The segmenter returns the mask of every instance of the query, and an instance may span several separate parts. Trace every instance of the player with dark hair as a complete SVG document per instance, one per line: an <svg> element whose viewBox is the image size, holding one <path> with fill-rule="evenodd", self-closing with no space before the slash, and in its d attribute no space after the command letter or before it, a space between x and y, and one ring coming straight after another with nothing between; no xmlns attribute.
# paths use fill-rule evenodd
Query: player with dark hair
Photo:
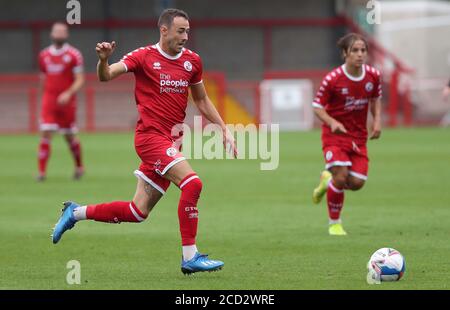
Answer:
<svg viewBox="0 0 450 310"><path fill-rule="evenodd" d="M51 45L40 52L38 61L40 70L43 73L44 79L40 127L42 133L38 153L38 161L39 173L37 179L39 181L44 181L46 177L46 170L51 151L51 139L54 132L58 130L63 133L75 161L75 169L74 178L78 179L82 176L84 172L81 155L81 146L78 139L75 135L77 131L76 124L76 94L84 84L83 61L82 54L75 48L67 43L69 35L68 25L62 22L57 22L53 24L50 35L52 41Z"/></svg>
<svg viewBox="0 0 450 310"><path fill-rule="evenodd" d="M153 208L167 190L172 181L181 191L178 209L178 214L182 245L182 256L181 269L183 273L192 273L200 271L213 271L221 269L225 263L209 259L207 255L199 253L196 246L198 215L197 205L202 189L202 181L182 155L176 142L180 136L172 136L172 130L184 121L188 98L189 87L194 102L204 117L222 128L224 144L229 145L236 156L235 142L216 109L207 95L202 80L202 63L199 55L184 47L188 39L189 27L188 15L183 11L175 9L166 9L159 18L160 39L158 44L141 47L127 54L119 62L109 65L108 60L115 48L115 42L106 42L98 43L96 49L99 60L97 67L97 73L100 81L109 81L127 72L133 72L136 80L135 95L139 118L137 122L135 136L135 149L142 162L139 168L134 173L138 179L136 193L131 201L118 201L93 205L81 206L73 202L67 202L53 233L53 242L57 243L65 231L72 228L77 221L88 219L97 221L114 223L125 222L143 222Z"/></svg>
<svg viewBox="0 0 450 310"><path fill-rule="evenodd" d="M343 207L345 190L357 191L363 187L367 179L368 169L367 140L368 136L367 125L367 119L369 109L373 117L373 121L370 139L379 139L381 132L381 74L377 69L365 64L368 51L368 45L366 39L358 34L350 33L340 39L337 44L342 53L345 63L327 74L324 78L313 102L314 112L322 122L322 144L326 165L326 170L322 172L319 185L313 190L313 203L319 203L326 192L329 217L329 235L347 235L342 225L340 215Z"/></svg>

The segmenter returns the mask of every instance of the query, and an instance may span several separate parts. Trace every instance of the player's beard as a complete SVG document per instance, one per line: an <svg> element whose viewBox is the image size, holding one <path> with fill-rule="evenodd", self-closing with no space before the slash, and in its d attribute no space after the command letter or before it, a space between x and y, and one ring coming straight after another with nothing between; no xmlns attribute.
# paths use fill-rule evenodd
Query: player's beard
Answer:
<svg viewBox="0 0 450 310"><path fill-rule="evenodd" d="M181 52L181 51L183 48L186 42L183 43L182 41L180 42L178 42L174 40L173 43L173 50L177 53Z"/></svg>
<svg viewBox="0 0 450 310"><path fill-rule="evenodd" d="M63 46L67 41L66 39L53 39L52 41L55 46L59 48Z"/></svg>
<svg viewBox="0 0 450 310"><path fill-rule="evenodd" d="M174 53L179 53L181 50L181 48L178 43L175 42L172 49Z"/></svg>

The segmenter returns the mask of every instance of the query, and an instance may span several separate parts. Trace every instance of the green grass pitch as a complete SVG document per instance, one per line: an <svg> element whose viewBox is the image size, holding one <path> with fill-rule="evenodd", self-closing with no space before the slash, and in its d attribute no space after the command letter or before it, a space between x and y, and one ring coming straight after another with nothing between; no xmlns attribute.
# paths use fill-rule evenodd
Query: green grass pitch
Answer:
<svg viewBox="0 0 450 310"><path fill-rule="evenodd" d="M132 134L101 134L81 135L87 173L82 181L72 181L72 159L61 137L55 137L49 166L48 179L45 183L35 183L37 136L0 136L0 289L396 289L450 289L450 129L385 129L381 140L369 142L370 169L368 183L360 192L346 192L343 222L349 236L333 237L327 235L327 215L325 203L317 206L311 204L311 194L323 166L319 131L304 133L282 133L280 137L280 165L276 171L259 171L259 160L192 160L191 164L203 180L204 186L199 206L200 215L198 241L199 249L226 263L223 271L185 276L180 272L181 253L177 214L179 190L172 186L144 223L114 225L95 222L82 222L65 234L59 244L53 245L50 238L51 229L60 215L61 202L71 199L83 204L132 199L136 182L132 172L140 163L134 151ZM366 283L366 263L371 254L380 247L395 247L406 257L406 275L399 282L370 286ZM81 285L67 285L68 260L78 260L81 265Z"/></svg>

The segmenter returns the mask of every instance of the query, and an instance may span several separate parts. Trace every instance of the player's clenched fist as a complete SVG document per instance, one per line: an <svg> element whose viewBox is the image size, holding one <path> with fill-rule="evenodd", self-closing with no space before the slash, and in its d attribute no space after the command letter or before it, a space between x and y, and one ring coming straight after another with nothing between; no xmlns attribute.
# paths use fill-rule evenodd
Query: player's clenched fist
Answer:
<svg viewBox="0 0 450 310"><path fill-rule="evenodd" d="M113 52L116 46L115 40L110 43L108 42L97 43L96 50L98 56L100 60L105 60L109 58L109 57Z"/></svg>

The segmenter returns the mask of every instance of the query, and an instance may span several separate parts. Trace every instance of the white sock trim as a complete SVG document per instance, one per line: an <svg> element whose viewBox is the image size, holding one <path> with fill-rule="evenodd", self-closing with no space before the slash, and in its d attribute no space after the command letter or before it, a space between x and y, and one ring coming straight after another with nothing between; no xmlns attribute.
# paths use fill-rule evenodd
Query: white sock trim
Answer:
<svg viewBox="0 0 450 310"><path fill-rule="evenodd" d="M180 184L179 188L181 189L191 181L194 179L196 179L200 178L196 175L194 175L190 177L181 184Z"/></svg>
<svg viewBox="0 0 450 310"><path fill-rule="evenodd" d="M80 220L86 220L87 218L86 216L87 206L82 206L75 208L73 211L73 213L75 220L79 221Z"/></svg>
<svg viewBox="0 0 450 310"><path fill-rule="evenodd" d="M144 221L146 219L144 218L143 218L136 212L131 203L130 202L129 207L134 217L140 222Z"/></svg>
<svg viewBox="0 0 450 310"><path fill-rule="evenodd" d="M340 218L336 220L330 219L329 220L329 225L336 224L341 224L342 222Z"/></svg>
<svg viewBox="0 0 450 310"><path fill-rule="evenodd" d="M195 255L198 251L196 245L194 244L195 245L183 246L182 245L183 259L186 261L191 260Z"/></svg>
<svg viewBox="0 0 450 310"><path fill-rule="evenodd" d="M335 187L331 181L329 182L329 186L334 192L339 193L343 193L344 191L345 190L340 190Z"/></svg>

